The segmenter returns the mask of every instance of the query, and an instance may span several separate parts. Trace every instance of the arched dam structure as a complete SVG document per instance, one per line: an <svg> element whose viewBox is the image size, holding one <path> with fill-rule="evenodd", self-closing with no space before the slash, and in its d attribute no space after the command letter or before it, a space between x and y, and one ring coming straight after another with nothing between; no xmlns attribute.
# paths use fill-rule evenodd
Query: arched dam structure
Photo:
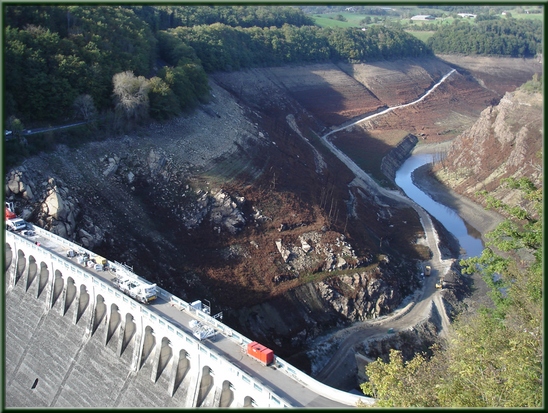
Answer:
<svg viewBox="0 0 548 413"><path fill-rule="evenodd" d="M114 286L112 271L98 271L84 266L67 256L67 250L86 251L79 246L40 228L36 227L32 236L5 230L5 376L4 407L107 408L125 408L258 407L263 408L308 407L352 407L360 403L371 404L373 400L361 395L344 392L322 384L278 357L267 367L245 353L246 345L252 341L208 314L160 288L157 299L146 305L127 296ZM192 319L215 330L215 336L201 340L194 335L190 326ZM108 261L109 266L114 269L122 264ZM145 281L131 272L135 279Z"/></svg>

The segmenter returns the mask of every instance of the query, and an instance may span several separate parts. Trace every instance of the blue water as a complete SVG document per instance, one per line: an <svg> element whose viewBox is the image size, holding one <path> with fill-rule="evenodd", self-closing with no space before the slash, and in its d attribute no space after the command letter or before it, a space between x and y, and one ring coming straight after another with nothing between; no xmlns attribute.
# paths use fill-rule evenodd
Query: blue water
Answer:
<svg viewBox="0 0 548 413"><path fill-rule="evenodd" d="M464 222L455 211L435 201L413 184L411 176L412 171L423 165L433 162L433 154L416 154L407 159L397 172L395 180L397 185L404 191L406 195L426 210L432 216L442 223L444 227L456 237L461 247L465 251L460 258L472 257L481 255L483 248L482 240L469 234Z"/></svg>

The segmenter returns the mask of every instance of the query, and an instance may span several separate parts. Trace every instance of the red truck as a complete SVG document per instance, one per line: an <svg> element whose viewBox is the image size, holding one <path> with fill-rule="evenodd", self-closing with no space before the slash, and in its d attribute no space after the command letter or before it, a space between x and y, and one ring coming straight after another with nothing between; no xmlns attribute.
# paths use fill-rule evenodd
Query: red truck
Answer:
<svg viewBox="0 0 548 413"><path fill-rule="evenodd" d="M257 342L252 342L247 344L247 354L260 362L266 366L270 364L274 361L274 352L266 347L262 345Z"/></svg>

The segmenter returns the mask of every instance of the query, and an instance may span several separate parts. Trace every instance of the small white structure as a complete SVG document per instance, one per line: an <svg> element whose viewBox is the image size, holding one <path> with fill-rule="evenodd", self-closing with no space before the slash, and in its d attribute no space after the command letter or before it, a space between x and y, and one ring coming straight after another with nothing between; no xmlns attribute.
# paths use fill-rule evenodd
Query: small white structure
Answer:
<svg viewBox="0 0 548 413"><path fill-rule="evenodd" d="M459 16L463 18L475 18L476 16L475 14L465 13L458 13L458 17Z"/></svg>

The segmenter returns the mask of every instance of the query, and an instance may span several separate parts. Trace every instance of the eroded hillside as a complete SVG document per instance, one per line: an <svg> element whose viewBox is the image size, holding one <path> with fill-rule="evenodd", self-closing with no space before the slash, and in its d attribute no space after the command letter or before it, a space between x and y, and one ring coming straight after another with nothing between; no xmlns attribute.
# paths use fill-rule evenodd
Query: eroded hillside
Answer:
<svg viewBox="0 0 548 413"><path fill-rule="evenodd" d="M542 162L543 134L543 98L541 93L530 93L520 90L507 94L500 100L499 105L487 107L473 126L454 141L444 160L435 165L434 172L439 179L457 192L482 204L486 200L476 194L484 189L491 195L509 204L518 204L523 202L517 192L501 184L503 178L516 178L527 177L537 186L541 186L543 173Z"/></svg>
<svg viewBox="0 0 548 413"><path fill-rule="evenodd" d="M246 334L271 345L280 354L298 348L326 328L357 319L376 317L393 309L419 285L418 262L430 254L421 244L422 228L414 211L387 199L380 199L349 186L354 175L322 145L318 137L330 128L385 107L416 99L452 68L438 59L349 66L323 65L258 69L233 73L221 73L211 76L212 101L195 112L165 124L156 124L130 135L110 137L76 148L60 147L54 152L29 159L19 167L6 173L6 199L15 202L17 212L25 219L79 243L112 260L132 264L136 273L187 300L210 299L214 311L224 311L224 321ZM456 75L427 100L417 106L399 110L366 125L336 135L336 143L359 159L361 166L381 181L390 181L379 172L382 158L411 132L432 143L450 139L472 124L486 106L502 97L492 88L481 86L471 72ZM530 65L527 79L523 71L515 80L516 86L529 79L537 68Z"/></svg>

